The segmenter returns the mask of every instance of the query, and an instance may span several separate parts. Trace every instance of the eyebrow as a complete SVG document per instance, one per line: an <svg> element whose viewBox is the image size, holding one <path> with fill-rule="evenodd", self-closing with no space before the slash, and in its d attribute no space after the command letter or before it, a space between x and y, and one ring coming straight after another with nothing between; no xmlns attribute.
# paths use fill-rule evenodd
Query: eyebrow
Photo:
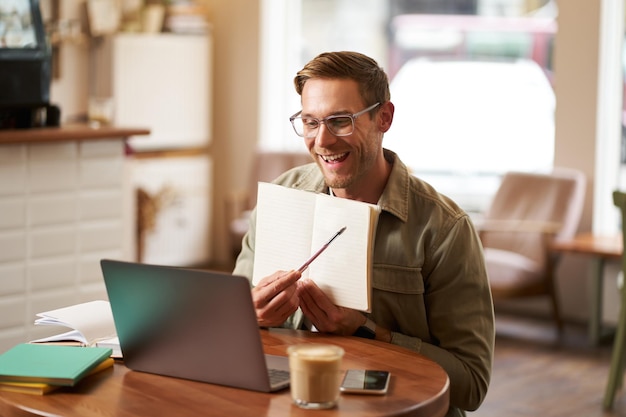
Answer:
<svg viewBox="0 0 626 417"><path fill-rule="evenodd" d="M340 110L327 115L322 117L316 117L309 113L305 113L301 110L300 116L302 117L306 117L315 118L321 120L327 117L332 116L337 116L350 115L354 114L351 111L347 110Z"/></svg>

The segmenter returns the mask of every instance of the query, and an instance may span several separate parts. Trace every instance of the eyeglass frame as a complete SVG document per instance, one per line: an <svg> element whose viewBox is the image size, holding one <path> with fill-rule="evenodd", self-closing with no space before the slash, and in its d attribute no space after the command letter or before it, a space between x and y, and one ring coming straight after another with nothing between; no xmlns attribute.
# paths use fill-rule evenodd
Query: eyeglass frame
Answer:
<svg viewBox="0 0 626 417"><path fill-rule="evenodd" d="M308 117L308 119L317 121L318 125L313 136L305 136L304 130L302 134L299 134L294 123L294 120L299 117L302 119L301 114L302 110L298 111L289 118L295 133L300 137L308 139L314 138L317 136L321 124L325 125L330 133L337 137L342 137L351 135L354 131L355 123L355 119L368 112L374 109L382 103L377 102L376 103L356 113L352 114L341 114L331 115L321 119L316 118L312 117ZM340 134L333 132L331 128L328 128L327 121L333 119L339 118L342 117L349 117L351 121L352 125L352 129L350 133Z"/></svg>

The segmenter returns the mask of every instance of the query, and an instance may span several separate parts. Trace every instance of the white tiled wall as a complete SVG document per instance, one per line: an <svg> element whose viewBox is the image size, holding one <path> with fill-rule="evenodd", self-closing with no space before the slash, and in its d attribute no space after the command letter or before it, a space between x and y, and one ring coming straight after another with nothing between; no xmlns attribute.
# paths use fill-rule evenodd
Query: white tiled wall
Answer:
<svg viewBox="0 0 626 417"><path fill-rule="evenodd" d="M131 220L126 218L130 201L130 193L124 179L127 162L124 155L124 142L120 139L42 144L0 145L0 353L15 344L62 331L62 327L49 329L32 326L36 313L84 301L106 297L98 260L105 257L127 259L129 255L129 243L132 239Z"/></svg>

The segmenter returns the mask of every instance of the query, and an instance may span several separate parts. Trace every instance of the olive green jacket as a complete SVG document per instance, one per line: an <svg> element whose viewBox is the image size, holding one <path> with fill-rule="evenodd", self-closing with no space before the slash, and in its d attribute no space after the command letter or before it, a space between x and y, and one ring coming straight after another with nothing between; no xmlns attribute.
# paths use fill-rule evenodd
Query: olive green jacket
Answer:
<svg viewBox="0 0 626 417"><path fill-rule="evenodd" d="M438 193L428 184L410 174L407 168L394 153L385 150L385 158L393 164L392 172L378 204L381 209L374 246L372 286L372 310L369 316L377 325L392 330L392 343L421 353L440 364L449 375L451 409L448 415L463 415L462 410L475 410L483 401L489 385L492 364L495 332L492 300L480 240L468 215L448 198ZM273 181L284 186L324 193L329 193L317 164L312 163L288 171ZM252 212L250 228L242 243L242 251L237 260L234 273L252 278L256 212ZM296 314L284 326L299 327L301 314Z"/></svg>

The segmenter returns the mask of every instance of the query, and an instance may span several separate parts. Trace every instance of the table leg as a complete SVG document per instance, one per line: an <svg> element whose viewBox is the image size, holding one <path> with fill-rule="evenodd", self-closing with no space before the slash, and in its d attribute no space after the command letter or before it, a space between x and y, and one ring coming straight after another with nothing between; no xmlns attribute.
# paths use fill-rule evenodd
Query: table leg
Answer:
<svg viewBox="0 0 626 417"><path fill-rule="evenodd" d="M590 342L594 345L598 345L600 343L602 328L602 309L603 301L604 259L601 257L593 257L591 261L592 267L592 277L590 306L589 329L588 328Z"/></svg>

